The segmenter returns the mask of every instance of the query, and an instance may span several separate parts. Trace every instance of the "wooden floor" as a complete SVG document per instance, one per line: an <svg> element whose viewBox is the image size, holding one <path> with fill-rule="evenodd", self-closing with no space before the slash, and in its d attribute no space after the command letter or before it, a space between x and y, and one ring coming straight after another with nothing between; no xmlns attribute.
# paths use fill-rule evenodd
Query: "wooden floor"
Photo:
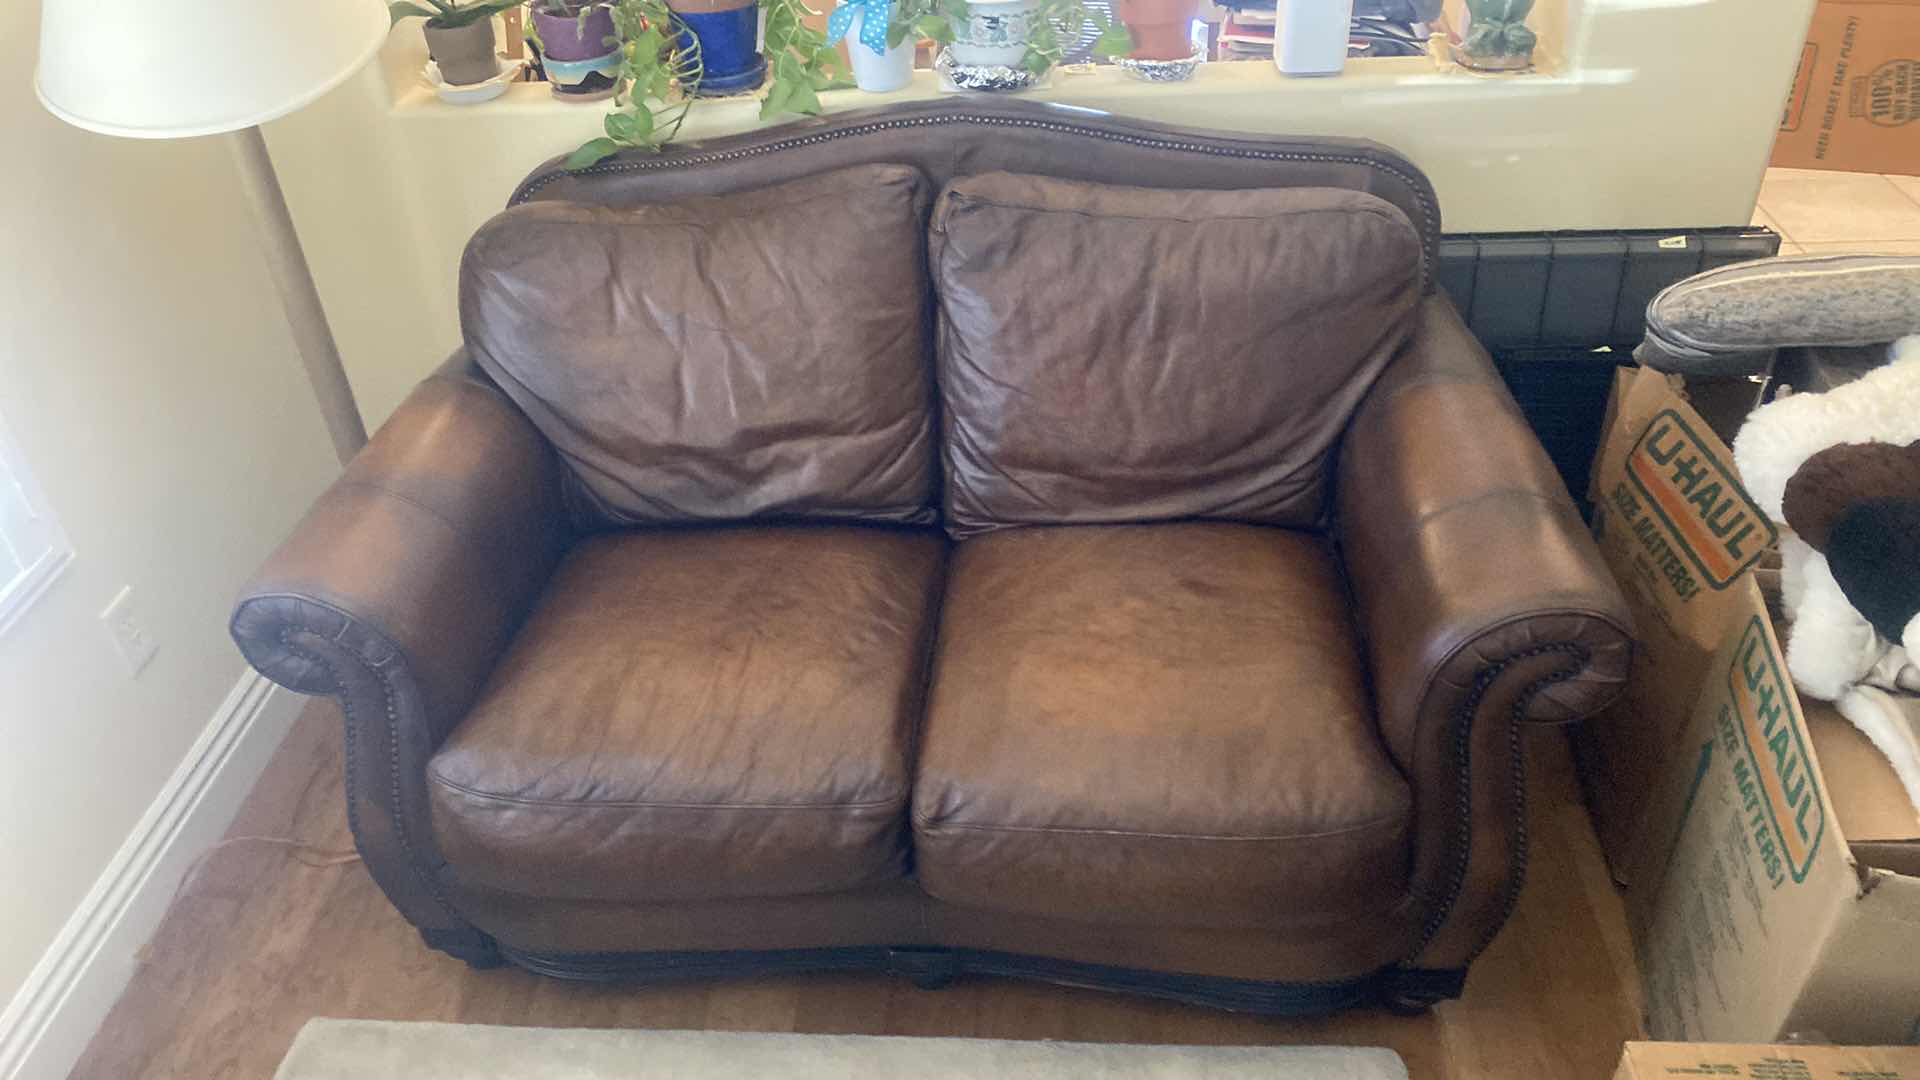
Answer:
<svg viewBox="0 0 1920 1080"><path fill-rule="evenodd" d="M217 851L174 905L135 978L72 1075L103 1080L269 1078L302 1023L317 1016L586 1027L680 1028L935 1035L1126 1042L1385 1045L1401 1053L1415 1078L1605 1078L1637 1026L1638 997L1623 917L1577 795L1560 734L1533 734L1532 873L1517 914L1473 971L1465 997L1416 1019L1363 1010L1315 1020L1275 1021L1120 996L993 979L964 980L943 991L922 991L887 976L804 976L650 989L575 986L512 970L477 972L423 947L358 865L305 867L277 848L242 844ZM309 707L241 812L232 833L290 836L321 847L351 846L343 808L338 718L328 704Z"/></svg>

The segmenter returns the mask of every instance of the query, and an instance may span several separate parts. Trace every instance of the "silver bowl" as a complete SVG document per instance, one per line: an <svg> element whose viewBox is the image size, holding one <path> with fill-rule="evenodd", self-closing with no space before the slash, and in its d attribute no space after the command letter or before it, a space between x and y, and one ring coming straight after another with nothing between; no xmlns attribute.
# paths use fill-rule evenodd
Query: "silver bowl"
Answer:
<svg viewBox="0 0 1920 1080"><path fill-rule="evenodd" d="M943 49L936 59L934 67L946 89L963 90L1014 91L1027 89L1044 84L1045 76L1035 74L1023 68L995 65L968 65L955 62L950 51Z"/></svg>
<svg viewBox="0 0 1920 1080"><path fill-rule="evenodd" d="M1114 63L1134 78L1149 82L1179 82L1191 79L1197 68L1204 60L1204 50L1197 49L1190 57L1176 60L1152 60L1123 57L1115 58Z"/></svg>

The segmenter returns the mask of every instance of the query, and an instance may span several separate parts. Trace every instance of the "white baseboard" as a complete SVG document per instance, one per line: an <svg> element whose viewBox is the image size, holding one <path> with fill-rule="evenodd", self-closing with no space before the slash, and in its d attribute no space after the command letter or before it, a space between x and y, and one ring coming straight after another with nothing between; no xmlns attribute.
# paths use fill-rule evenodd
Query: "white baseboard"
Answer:
<svg viewBox="0 0 1920 1080"><path fill-rule="evenodd" d="M149 941L171 902L180 879L200 851L218 842L300 711L304 700L249 670L239 681L0 1017L0 1080L65 1079L135 972L137 952Z"/></svg>

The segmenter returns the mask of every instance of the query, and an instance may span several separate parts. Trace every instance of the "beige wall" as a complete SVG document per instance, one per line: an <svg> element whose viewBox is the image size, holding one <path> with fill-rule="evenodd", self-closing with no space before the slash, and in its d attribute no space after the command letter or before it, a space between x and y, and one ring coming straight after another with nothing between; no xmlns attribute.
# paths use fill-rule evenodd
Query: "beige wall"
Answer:
<svg viewBox="0 0 1920 1080"><path fill-rule="evenodd" d="M73 541L77 556L64 575L0 640L0 1005L8 1001L233 687L245 666L224 630L233 591L336 470L244 212L233 165L220 139L139 143L83 133L47 116L32 95L30 56L0 68L0 132L4 132L6 188L0 203L0 410ZM96 615L127 583L160 650L138 680L127 676ZM15 44L36 41L39 0L0 0L0 19Z"/></svg>
<svg viewBox="0 0 1920 1080"><path fill-rule="evenodd" d="M1440 68L1426 57L1355 62L1337 79L1287 79L1262 62L1206 65L1192 82L1176 87L1135 83L1110 67L1089 75L1062 75L1036 97L1155 120L1245 131L1366 136L1399 148L1431 175L1449 231L1706 227L1748 223L1814 0L1540 0L1533 22L1547 40L1548 62L1539 74L1488 79ZM496 102L464 108L439 104L416 80L424 54L416 25L402 24L375 65L317 106L273 125L268 132L370 426L383 421L411 385L457 343L454 277L464 242L533 166L597 133L603 108L558 103L539 85L517 85ZM758 126L751 98L701 103L684 131L690 140ZM875 96L849 90L822 95L831 112L940 94L928 72L904 92Z"/></svg>

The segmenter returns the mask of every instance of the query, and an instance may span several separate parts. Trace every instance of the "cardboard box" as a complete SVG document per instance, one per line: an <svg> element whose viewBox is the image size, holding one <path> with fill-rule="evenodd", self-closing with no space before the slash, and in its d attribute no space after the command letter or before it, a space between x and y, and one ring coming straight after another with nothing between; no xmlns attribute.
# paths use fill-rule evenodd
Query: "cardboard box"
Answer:
<svg viewBox="0 0 1920 1080"><path fill-rule="evenodd" d="M1649 872L1642 862L1665 854L1644 850L1648 800L1705 683L1707 666L1726 629L1747 607L1751 568L1776 540L1776 530L1735 479L1730 450L1699 417L1666 377L1647 369L1621 369L1616 379L1590 489L1596 539L1635 616L1639 642L1629 683L1619 703L1608 714L1580 728L1575 740L1589 803L1610 869L1618 882L1629 886Z"/></svg>
<svg viewBox="0 0 1920 1080"><path fill-rule="evenodd" d="M1774 536L1734 476L1731 456L1664 376L1645 370L1620 378L1595 476L1596 531L1639 621L1641 650L1624 710L1590 725L1582 744L1582 768L1607 773L1589 787L1611 863L1624 868L1627 908L1644 986L1646 1028L1656 1039L1767 1043L1788 1036L1846 1043L1905 1043L1920 1037L1920 828L1891 765L1830 705L1800 700L1786 672L1783 650L1752 570Z"/></svg>
<svg viewBox="0 0 1920 1080"><path fill-rule="evenodd" d="M1853 850L1832 797L1842 789L1884 821L1903 809L1906 825L1891 847L1914 845L1912 814L1889 764L1851 744L1852 726L1824 703L1800 703L1786 675L1783 651L1756 593L1743 621L1730 626L1686 733L1654 798L1653 843L1670 851L1658 886L1629 903L1644 988L1647 1031L1658 1039L1765 1042L1790 1035L1846 1043L1901 1043L1920 1035L1920 879L1873 865ZM1839 747L1855 751L1844 774L1822 766L1840 764ZM1823 742L1834 752L1831 762L1819 756Z"/></svg>
<svg viewBox="0 0 1920 1080"><path fill-rule="evenodd" d="M1872 1047L1628 1042L1613 1080L1672 1080L1676 1077L1725 1077L1752 1080L1920 1080L1920 1047Z"/></svg>
<svg viewBox="0 0 1920 1080"><path fill-rule="evenodd" d="M1770 164L1778 166L1849 171L1920 174L1920 69L1920 0L1824 0L1816 7Z"/></svg>

